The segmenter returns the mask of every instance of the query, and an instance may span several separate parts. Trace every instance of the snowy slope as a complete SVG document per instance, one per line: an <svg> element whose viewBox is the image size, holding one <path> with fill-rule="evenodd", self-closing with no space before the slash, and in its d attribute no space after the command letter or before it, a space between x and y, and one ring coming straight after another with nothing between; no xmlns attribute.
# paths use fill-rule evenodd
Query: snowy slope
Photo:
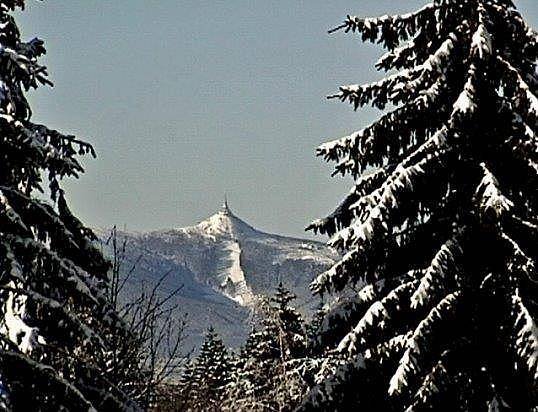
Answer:
<svg viewBox="0 0 538 412"><path fill-rule="evenodd" d="M251 314L256 305L258 295L270 295L280 280L298 296L297 306L305 314L310 314L317 304L307 287L313 277L328 268L338 256L322 243L269 234L258 231L235 215L225 202L221 210L195 226L142 233L121 232L120 236L128 240L128 253L132 262L139 256L143 256L129 285L129 293L134 295L142 284L150 285L155 282L166 272L170 272L166 286L170 291L179 285L184 285L177 298L182 310L189 315L191 337L189 343L196 346L199 342L205 328L212 325L221 333L227 344L235 347L241 344L250 327Z"/></svg>

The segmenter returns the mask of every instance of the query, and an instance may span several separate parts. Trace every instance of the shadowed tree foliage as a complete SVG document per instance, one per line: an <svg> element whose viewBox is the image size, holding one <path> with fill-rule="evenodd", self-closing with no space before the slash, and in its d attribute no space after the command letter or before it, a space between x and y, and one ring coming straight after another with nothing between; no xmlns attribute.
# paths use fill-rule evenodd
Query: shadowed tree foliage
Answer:
<svg viewBox="0 0 538 412"><path fill-rule="evenodd" d="M510 0L434 0L411 14L366 18L350 16L336 29L357 34L388 49L375 65L379 70L390 72L381 80L372 84L343 86L334 97L357 109L367 104L386 111L376 122L345 137L319 146L318 153L327 160L336 162L335 174L350 174L355 180L352 190L330 216L312 223L311 229L331 236L330 244L344 252L343 258L311 284L317 294L340 294L344 288L348 289L326 312L316 339L324 351L324 362L317 375L315 385L303 403L302 410L346 410L351 406L361 410L406 411L433 410L506 410L529 411L537 406L538 369L537 288L536 260L538 256L538 166L537 33L526 23Z"/></svg>

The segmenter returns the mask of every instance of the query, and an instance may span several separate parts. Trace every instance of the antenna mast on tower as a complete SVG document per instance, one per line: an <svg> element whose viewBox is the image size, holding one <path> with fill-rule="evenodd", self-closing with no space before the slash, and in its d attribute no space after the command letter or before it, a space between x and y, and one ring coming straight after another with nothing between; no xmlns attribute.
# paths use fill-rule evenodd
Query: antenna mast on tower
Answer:
<svg viewBox="0 0 538 412"><path fill-rule="evenodd" d="M224 197L224 201L222 207L223 211L229 213L227 212L231 212L230 211L227 198L227 194L225 191Z"/></svg>

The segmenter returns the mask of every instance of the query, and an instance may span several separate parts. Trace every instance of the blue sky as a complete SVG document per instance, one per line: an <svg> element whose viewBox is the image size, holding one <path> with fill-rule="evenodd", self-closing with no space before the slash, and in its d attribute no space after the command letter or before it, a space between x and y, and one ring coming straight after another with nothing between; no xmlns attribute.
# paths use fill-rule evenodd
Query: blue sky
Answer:
<svg viewBox="0 0 538 412"><path fill-rule="evenodd" d="M19 18L24 38L43 37L49 53L45 59L55 86L30 93L35 120L93 142L99 157L84 162L87 172L82 178L66 185L72 209L90 226L116 225L139 230L191 225L217 210L226 191L233 210L255 226L273 232L304 237L303 229L310 220L330 212L352 184L342 178L330 178L331 168L313 155L318 143L348 134L374 119L374 109L354 113L349 106L324 99L342 84L369 82L380 76L371 67L383 50L363 44L354 35L326 34L327 29L339 24L346 14L377 15L413 10L425 4L425 0L363 0L347 1L177 0L48 0L44 2L31 1ZM533 27L538 25L538 1L522 0L516 2Z"/></svg>

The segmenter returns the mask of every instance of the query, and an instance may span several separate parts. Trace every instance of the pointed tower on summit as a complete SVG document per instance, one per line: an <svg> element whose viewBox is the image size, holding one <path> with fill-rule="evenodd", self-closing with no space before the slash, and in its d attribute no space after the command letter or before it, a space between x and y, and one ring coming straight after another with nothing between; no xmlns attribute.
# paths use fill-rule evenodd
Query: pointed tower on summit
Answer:
<svg viewBox="0 0 538 412"><path fill-rule="evenodd" d="M233 213L228 202L227 194L225 194L220 209L214 214L192 227L182 228L182 231L203 233L208 236L215 237L215 236L226 237L233 239L258 236L262 233L256 230Z"/></svg>
<svg viewBox="0 0 538 412"><path fill-rule="evenodd" d="M227 198L227 194L225 192L224 197L224 201L221 208L221 211L226 214L231 214L231 210L230 210Z"/></svg>

